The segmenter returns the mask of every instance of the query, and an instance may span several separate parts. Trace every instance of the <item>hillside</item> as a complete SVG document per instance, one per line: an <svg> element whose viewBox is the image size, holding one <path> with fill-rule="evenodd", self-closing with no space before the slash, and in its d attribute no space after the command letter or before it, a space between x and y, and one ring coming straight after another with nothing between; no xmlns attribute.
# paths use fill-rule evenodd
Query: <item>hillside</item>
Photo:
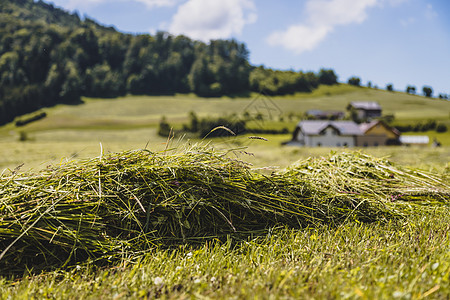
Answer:
<svg viewBox="0 0 450 300"><path fill-rule="evenodd" d="M236 142L240 142L249 147L249 151L257 154L251 158L253 164L260 166L268 165L285 166L303 157L314 155L326 155L330 148L310 149L302 149L280 146L281 142L289 140L296 125L308 109L323 109L344 110L350 101L378 101L383 108L383 113L394 115L394 124L410 124L423 123L431 119L450 128L450 120L448 114L449 101L434 99L403 93L357 87L341 84L330 86L322 86L310 93L300 93L284 96L262 97L256 93L244 98L223 97L219 98L204 98L189 94L179 94L171 96L129 96L112 99L82 98L83 103L78 105L58 105L44 110L48 116L40 120L18 127L11 123L0 127L0 145L4 154L0 162L0 168L14 168L25 162L24 169L44 167L48 163L58 163L64 158L80 158L98 155L102 148L105 152L120 151L145 147L162 150L166 147L167 136L158 136L157 131L161 116L165 116L168 123L176 129L182 128L182 124L189 121L189 112L194 110L200 119L208 116L215 117L234 114L239 118L245 110L253 114L265 104L276 105L277 109L272 115L272 120L266 115L261 123L249 124L258 129L261 125L271 129L287 128L289 133L274 135L257 133L270 141L254 141L249 144L245 136L237 138ZM435 131L407 133L415 135L429 135L431 142L435 136L444 145L440 149L434 148L410 149L406 152L401 148L392 147L377 149L364 149L375 156L389 155L397 161L408 165L419 161L428 167L430 161L441 161L433 166L444 168L449 159L450 132L439 133ZM30 114L16 119L25 119L35 114ZM183 137L176 135L174 143ZM220 144L224 142L220 139L213 142Z"/></svg>
<svg viewBox="0 0 450 300"><path fill-rule="evenodd" d="M0 124L8 123L17 116L59 103L80 103L80 96L113 98L127 94L148 95L162 95L192 92L200 96L211 97L226 95L242 95L251 91L263 91L270 94L286 94L300 91L309 92L317 88L319 84L333 84L338 81L334 71L322 69L317 73L310 72L278 71L250 65L248 59L249 53L245 44L232 40L214 40L207 44L192 40L184 36L175 36L161 31L154 35L131 35L118 32L113 28L101 26L89 18L81 20L77 14L72 14L41 1L25 0L17 1L5 0L0 3Z"/></svg>
<svg viewBox="0 0 450 300"><path fill-rule="evenodd" d="M200 97L190 94L183 94L160 96L126 96L113 99L99 98L82 98L84 103L74 106L68 106L62 105L47 109L47 118L20 128L29 132L38 132L57 129L107 129L116 130L140 127L156 126L163 115L174 125L187 120L189 111L193 111L200 116L218 116L236 114L242 114L243 110L260 109L260 107L253 108L248 106L255 102L260 104L266 101L277 107L272 116L272 121L277 121L281 118L285 124L295 125L307 110L314 109L324 109L345 111L350 101L377 101L383 107L383 115L393 115L395 124L406 124L424 121L431 119L450 125L448 112L449 102L445 100L435 99L398 92L392 92L342 84L330 86L322 86L310 93L299 93L282 96L262 96L258 94L253 94L248 97L234 97L208 98ZM4 128L15 129L12 124Z"/></svg>

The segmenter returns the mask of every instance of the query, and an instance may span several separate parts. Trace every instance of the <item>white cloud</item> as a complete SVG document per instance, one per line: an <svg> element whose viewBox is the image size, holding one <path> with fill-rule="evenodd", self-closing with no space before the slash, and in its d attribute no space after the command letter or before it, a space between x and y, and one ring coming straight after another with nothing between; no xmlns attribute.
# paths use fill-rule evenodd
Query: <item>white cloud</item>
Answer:
<svg viewBox="0 0 450 300"><path fill-rule="evenodd" d="M376 5L378 0L308 0L305 7L305 13L306 17L305 22L298 24L292 25L285 30L274 32L268 36L267 41L271 46L281 46L297 54L312 50L318 46L320 42L324 40L328 34L332 32L336 26L357 23L362 23L367 17L367 9Z"/></svg>
<svg viewBox="0 0 450 300"><path fill-rule="evenodd" d="M406 28L407 27L415 23L416 21L417 20L413 17L410 17L406 19L401 19L400 22L401 25Z"/></svg>
<svg viewBox="0 0 450 300"><path fill-rule="evenodd" d="M134 1L142 3L145 5L149 8L158 7L169 7L173 6L179 2L178 0L136 0Z"/></svg>
<svg viewBox="0 0 450 300"><path fill-rule="evenodd" d="M95 6L105 3L111 2L111 0L52 0L51 2L55 3L58 6L62 6L69 9L84 9ZM157 7L168 7L173 6L181 0L133 0L133 1L144 4L147 8L151 9ZM131 2L128 0L114 0L120 2Z"/></svg>
<svg viewBox="0 0 450 300"><path fill-rule="evenodd" d="M433 8L431 4L427 4L427 6L425 12L425 17L430 20L435 18L439 15L438 14Z"/></svg>
<svg viewBox="0 0 450 300"><path fill-rule="evenodd" d="M360 0L356 1L352 0L309 0L306 5L306 10L308 14L310 24L319 24L332 26L363 22L367 16L366 9L376 4L376 0Z"/></svg>
<svg viewBox="0 0 450 300"><path fill-rule="evenodd" d="M257 18L255 6L253 0L232 0L222 1L200 0L189 0L184 4L179 6L177 11L173 18L171 23L168 27L169 32L175 34L184 34L194 39L198 39L206 42L212 39L228 38L236 34L240 35L245 25L255 22Z"/></svg>
<svg viewBox="0 0 450 300"><path fill-rule="evenodd" d="M410 0L379 0L378 3L380 7L382 7L386 4L387 4L393 7L397 7L407 2L412 1Z"/></svg>
<svg viewBox="0 0 450 300"><path fill-rule="evenodd" d="M267 41L271 46L275 46L280 45L289 50L295 53L299 54L306 51L310 51L314 49L325 37L333 28L326 26L310 26L310 27L302 25L292 25L286 30L272 33L268 38Z"/></svg>

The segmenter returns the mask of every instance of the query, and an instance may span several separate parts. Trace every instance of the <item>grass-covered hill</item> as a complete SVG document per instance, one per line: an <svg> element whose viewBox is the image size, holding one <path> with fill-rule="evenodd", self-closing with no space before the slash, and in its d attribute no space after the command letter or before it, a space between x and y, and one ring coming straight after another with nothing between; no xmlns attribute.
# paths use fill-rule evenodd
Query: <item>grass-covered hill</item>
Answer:
<svg viewBox="0 0 450 300"><path fill-rule="evenodd" d="M16 116L59 103L78 103L80 96L101 97L115 97L127 94L151 94L155 95L193 92L201 96L214 96L244 94L252 90L275 94L284 94L300 91L311 91L321 84L334 84L338 79L332 70L322 70L317 73L310 72L276 71L262 67L252 67L248 60L249 53L245 44L232 40L215 40L207 44L181 36L175 36L162 32L152 35L143 34L139 35L125 34L117 31L113 28L103 26L88 18L82 19L76 14L71 14L42 1L24 0L3 0L0 4L0 125L9 122Z"/></svg>
<svg viewBox="0 0 450 300"><path fill-rule="evenodd" d="M351 101L377 101L382 107L384 116L388 116L392 126L401 125L413 125L433 120L450 128L450 117L448 113L450 102L446 100L430 98L398 92L391 92L377 89L353 86L345 84L339 84L330 86L323 85L310 93L299 93L281 96L271 96L255 93L245 97L216 97L212 98L198 97L192 94L181 94L161 96L130 95L112 99L82 97L83 103L75 106L62 105L45 109L46 117L40 120L18 127L11 123L0 128L0 137L8 134L11 130L22 131L37 135L50 130L96 130L100 129L111 130L123 130L137 128L145 128L157 126L163 115L172 126L179 127L181 123L187 122L190 110L200 117L210 116L215 117L236 115L235 118L243 118L243 114L247 113L253 116L260 113L264 119L257 126L278 128L283 126L292 132L299 120L305 117L306 112L313 109L336 110L349 114L345 109ZM16 123L32 118L35 114L30 114L16 119Z"/></svg>
<svg viewBox="0 0 450 300"><path fill-rule="evenodd" d="M321 109L344 110L350 101L378 101L383 109L383 114L394 115L393 125L408 125L425 124L431 119L450 128L449 110L449 101L402 93L341 84L331 86L322 85L311 93L300 93L282 96L264 97L256 93L244 98L234 97L209 98L199 97L192 94L179 94L171 96L135 96L131 95L112 99L82 97L83 103L76 105L59 105L44 109L46 117L22 126L17 126L15 121L0 127L0 145L3 154L0 158L0 168L14 168L25 162L24 169L39 168L49 163L58 163L63 158L85 158L97 155L100 150L100 143L106 152L114 152L144 147L147 143L153 149L163 149L168 136L159 136L157 132L161 117L165 116L167 122L177 130L181 130L184 124L189 124L189 112L194 111L199 119L211 117L233 116L238 119L243 118L246 111L253 116L259 112L263 112L263 121L248 121L249 132L265 129L287 129L289 133L274 135L260 132L252 134L266 137L269 141L248 141L245 136L237 136L235 142L250 146L250 151L257 154L251 158L253 163L260 166L269 165L285 166L299 159L314 155L326 155L330 149L295 149L291 147L280 147L281 143L289 140L297 123L308 109ZM444 167L450 160L450 130L440 133L432 130L425 132L408 132L402 134L417 135L428 135L431 141L436 137L444 146L438 149L425 148L414 148L407 151L394 147L383 149L365 149L375 156L390 155L395 161L411 165L418 161L427 168L431 165ZM32 119L35 113L16 118L17 122ZM184 136L180 134L175 137L176 141ZM216 143L224 142L219 138Z"/></svg>

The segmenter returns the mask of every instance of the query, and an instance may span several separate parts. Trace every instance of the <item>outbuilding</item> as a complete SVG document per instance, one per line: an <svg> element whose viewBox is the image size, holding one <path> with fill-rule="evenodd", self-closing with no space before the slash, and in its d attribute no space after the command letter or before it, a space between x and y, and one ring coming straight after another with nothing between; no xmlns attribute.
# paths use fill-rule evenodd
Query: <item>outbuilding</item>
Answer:
<svg viewBox="0 0 450 300"><path fill-rule="evenodd" d="M411 145L426 146L428 145L430 141L428 136L422 135L424 136L405 135L407 136L402 136L400 137L400 141L402 145L411 146Z"/></svg>
<svg viewBox="0 0 450 300"><path fill-rule="evenodd" d="M347 106L347 110L356 112L356 118L359 120L364 120L372 118L380 117L382 114L382 109L378 102L370 101L357 101L353 102L349 102L351 103Z"/></svg>

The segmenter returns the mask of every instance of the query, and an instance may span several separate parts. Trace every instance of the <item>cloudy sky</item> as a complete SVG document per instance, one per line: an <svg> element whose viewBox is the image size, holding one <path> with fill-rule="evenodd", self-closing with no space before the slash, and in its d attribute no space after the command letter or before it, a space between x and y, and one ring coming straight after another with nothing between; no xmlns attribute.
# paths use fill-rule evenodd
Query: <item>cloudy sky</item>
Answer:
<svg viewBox="0 0 450 300"><path fill-rule="evenodd" d="M431 86L436 97L438 93L450 94L450 0L237 0L45 0L69 11L77 11L82 16L87 16L105 25L112 25L119 31L133 33L154 33L159 30L177 34L183 34L197 40L224 39L234 38L245 43L250 51L251 64L281 69L316 71L323 67L334 69L343 83L351 76L359 76L365 86L369 81L381 88L392 82L394 89L404 91L407 85L414 85L420 92L425 84Z"/></svg>

